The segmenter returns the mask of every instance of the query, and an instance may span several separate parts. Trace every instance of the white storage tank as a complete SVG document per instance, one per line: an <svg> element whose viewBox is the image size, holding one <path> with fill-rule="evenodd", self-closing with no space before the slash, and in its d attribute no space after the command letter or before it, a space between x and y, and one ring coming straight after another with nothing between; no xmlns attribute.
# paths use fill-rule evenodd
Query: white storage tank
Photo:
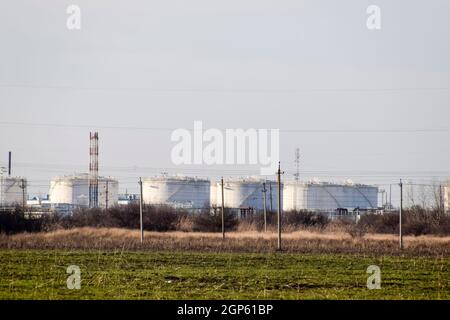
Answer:
<svg viewBox="0 0 450 320"><path fill-rule="evenodd" d="M266 181L255 178L244 178L240 179L224 179L224 204L225 208L238 209L246 208L258 211L264 209L264 193L266 197L266 206L267 210L271 210L271 206L274 211L277 211L278 201L278 188L276 183L272 181ZM221 207L222 203L222 194L221 181L217 181L211 187L211 204L214 206ZM263 192L263 185L264 181L266 185L266 193ZM270 193L270 185L272 189Z"/></svg>
<svg viewBox="0 0 450 320"><path fill-rule="evenodd" d="M294 182L287 182L284 187L283 206L284 211L298 210L325 211L333 211L340 208L351 210L358 208L362 210L372 209L376 209L378 205L378 187L366 185L354 184L350 183L342 184L312 182L308 183Z"/></svg>
<svg viewBox="0 0 450 320"><path fill-rule="evenodd" d="M56 177L52 180L49 193L50 203L53 204L68 204L74 206L85 207L89 206L89 174L80 174L78 175ZM111 178L99 177L98 182L98 203L100 208L105 208L108 203L109 207L116 205L118 202L118 189L119 185L117 180Z"/></svg>
<svg viewBox="0 0 450 320"><path fill-rule="evenodd" d="M23 205L24 201L26 205L27 197L27 181L25 178L17 177L7 177L1 176L0 181L0 206L4 206Z"/></svg>
<svg viewBox="0 0 450 320"><path fill-rule="evenodd" d="M283 190L283 211L303 210L306 209L307 203L307 184L295 181L288 181L290 182L285 182Z"/></svg>
<svg viewBox="0 0 450 320"><path fill-rule="evenodd" d="M172 176L174 177L164 176L159 177L147 178L143 180L143 201L145 204L158 205L167 205L180 208L198 209L207 208L210 206L210 180L198 178L190 177Z"/></svg>

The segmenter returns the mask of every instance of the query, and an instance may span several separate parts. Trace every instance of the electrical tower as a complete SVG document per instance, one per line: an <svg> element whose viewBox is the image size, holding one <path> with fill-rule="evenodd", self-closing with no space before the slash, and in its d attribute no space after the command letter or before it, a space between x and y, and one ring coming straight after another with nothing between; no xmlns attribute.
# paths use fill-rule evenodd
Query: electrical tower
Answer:
<svg viewBox="0 0 450 320"><path fill-rule="evenodd" d="M89 207L94 208L98 207L98 182L99 178L98 169L99 168L98 161L99 150L98 143L99 138L98 136L98 132L90 132L90 155L89 178Z"/></svg>

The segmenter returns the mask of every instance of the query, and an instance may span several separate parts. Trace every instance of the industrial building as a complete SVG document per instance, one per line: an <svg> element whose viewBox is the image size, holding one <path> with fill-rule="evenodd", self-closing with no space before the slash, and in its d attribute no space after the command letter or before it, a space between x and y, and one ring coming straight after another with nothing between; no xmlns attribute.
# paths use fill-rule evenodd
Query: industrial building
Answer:
<svg viewBox="0 0 450 320"><path fill-rule="evenodd" d="M0 181L0 206L5 206L26 205L27 197L28 199L27 192L27 181L25 178L17 177L5 177L1 174Z"/></svg>
<svg viewBox="0 0 450 320"><path fill-rule="evenodd" d="M239 213L242 216L248 213L253 213L257 211L264 210L264 203L267 210L276 210L278 206L278 187L276 183L271 181L266 181L256 178L243 178L241 179L227 179L224 183L224 206L227 208L233 209ZM221 207L222 203L222 190L221 181L211 184L211 206Z"/></svg>
<svg viewBox="0 0 450 320"><path fill-rule="evenodd" d="M167 205L179 208L200 209L210 207L210 180L198 178L175 176L171 177L167 176L161 176L159 177L147 178L142 181L143 194L143 201L145 204L158 205Z"/></svg>
<svg viewBox="0 0 450 320"><path fill-rule="evenodd" d="M54 178L50 183L49 197L51 205L56 207L63 205L68 205L74 207L89 207L89 174L77 174L79 175L62 176ZM119 185L117 180L111 178L99 177L98 180L98 207L104 208L116 205L118 202L118 189Z"/></svg>
<svg viewBox="0 0 450 320"><path fill-rule="evenodd" d="M139 204L140 198L139 200L139 195L135 194L131 194L125 193L127 194L119 194L118 197L118 205L121 206L125 206L135 204Z"/></svg>
<svg viewBox="0 0 450 320"><path fill-rule="evenodd" d="M338 210L347 210L347 211L376 209L378 206L378 187L351 183L340 184L319 182L308 182L306 183L294 181L290 182L286 182L284 186L283 199L283 211L301 210L331 212Z"/></svg>

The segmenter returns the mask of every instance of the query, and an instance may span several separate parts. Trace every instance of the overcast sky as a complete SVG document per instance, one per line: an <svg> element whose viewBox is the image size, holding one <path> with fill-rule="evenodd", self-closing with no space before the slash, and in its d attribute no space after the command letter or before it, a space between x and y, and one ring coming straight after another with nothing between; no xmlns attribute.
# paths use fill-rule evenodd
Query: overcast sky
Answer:
<svg viewBox="0 0 450 320"><path fill-rule="evenodd" d="M50 180L53 176L88 170L89 129L100 131L100 173L119 178L122 189L136 190L136 176L156 174L164 170L171 173L182 172L201 176L240 175L249 167L189 167L179 170L171 163L170 152L174 144L170 140L171 128L193 128L193 120L201 120L206 128L281 128L281 159L290 179L294 171L295 148L301 148L301 172L303 179L319 176L323 180L352 179L359 182L383 184L396 183L400 177L427 180L450 177L450 151L448 147L450 122L450 2L446 0L417 1L313 0L163 0L103 0L61 1L16 0L0 2L0 165L7 165L7 151L13 151L14 173L29 178L31 193L47 193ZM66 28L67 8L71 3L81 7L81 30L70 31ZM373 4L381 7L381 30L368 30L366 8ZM318 130L323 132L295 132L282 130Z"/></svg>

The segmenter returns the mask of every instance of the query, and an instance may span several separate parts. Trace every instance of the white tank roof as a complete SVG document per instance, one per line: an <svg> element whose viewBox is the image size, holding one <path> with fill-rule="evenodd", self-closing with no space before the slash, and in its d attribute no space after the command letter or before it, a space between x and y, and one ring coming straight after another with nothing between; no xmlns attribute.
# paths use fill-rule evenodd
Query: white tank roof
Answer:
<svg viewBox="0 0 450 320"><path fill-rule="evenodd" d="M61 181L80 180L88 180L89 178L89 174L87 173L78 173L80 174L65 175L61 176L57 176L52 179L52 181ZM111 177L109 177L99 176L98 179L101 180L117 181L117 180Z"/></svg>
<svg viewBox="0 0 450 320"><path fill-rule="evenodd" d="M211 181L209 179L197 177L181 176L175 175L177 176L167 176L163 176L147 177L142 180L145 181L177 181L196 182L207 182Z"/></svg>
<svg viewBox="0 0 450 320"><path fill-rule="evenodd" d="M362 187L372 187L376 188L377 186L373 185L369 185L363 184L354 183L350 180L347 180L341 183L331 181L327 182L314 180L305 182L301 181L295 181L289 180L291 181L284 181L283 184L289 186L293 186L297 185L302 186L334 186L338 187L340 186L344 186L349 187L347 186Z"/></svg>
<svg viewBox="0 0 450 320"><path fill-rule="evenodd" d="M259 177L249 176L251 177L243 177L235 178L237 177L224 178L224 183L232 183L251 184L259 183L261 184L267 180L264 180ZM216 182L220 183L221 181L219 180Z"/></svg>

